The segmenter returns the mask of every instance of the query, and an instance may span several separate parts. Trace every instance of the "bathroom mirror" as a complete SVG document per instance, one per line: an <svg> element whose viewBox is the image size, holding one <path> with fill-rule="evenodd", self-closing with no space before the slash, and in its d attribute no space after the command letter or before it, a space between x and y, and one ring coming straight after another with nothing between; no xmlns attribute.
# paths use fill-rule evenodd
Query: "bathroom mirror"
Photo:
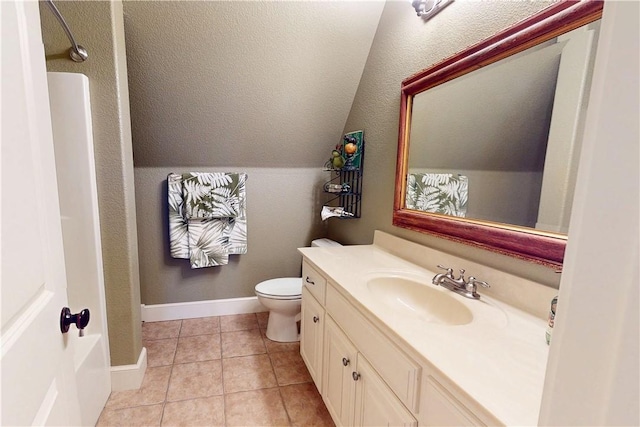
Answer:
<svg viewBox="0 0 640 427"><path fill-rule="evenodd" d="M562 265L583 129L602 8L602 1L559 2L535 15L407 79L402 82L399 138L393 225L436 235L549 266Z"/></svg>

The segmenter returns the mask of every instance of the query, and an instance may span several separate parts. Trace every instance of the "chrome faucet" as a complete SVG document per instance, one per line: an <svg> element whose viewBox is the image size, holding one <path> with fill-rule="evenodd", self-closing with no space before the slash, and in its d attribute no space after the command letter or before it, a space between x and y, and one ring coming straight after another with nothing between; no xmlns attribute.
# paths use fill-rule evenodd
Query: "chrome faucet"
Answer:
<svg viewBox="0 0 640 427"><path fill-rule="evenodd" d="M465 270L461 268L459 278L454 278L453 269L438 265L437 267L447 272L445 273L440 273L435 275L432 281L433 285L438 285L464 296L468 298L477 299L481 298L477 291L477 286L487 287L491 287L487 282L481 281L472 276L467 280L464 276Z"/></svg>

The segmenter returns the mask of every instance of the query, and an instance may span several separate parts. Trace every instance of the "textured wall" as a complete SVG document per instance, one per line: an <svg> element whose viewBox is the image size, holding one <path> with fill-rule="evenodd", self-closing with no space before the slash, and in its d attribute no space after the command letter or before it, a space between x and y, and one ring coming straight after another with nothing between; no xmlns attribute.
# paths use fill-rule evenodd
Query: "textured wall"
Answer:
<svg viewBox="0 0 640 427"><path fill-rule="evenodd" d="M309 245L311 239L326 236L326 226L320 220L321 186L329 176L321 170L333 147L340 139L367 58L384 2L260 2L126 1L124 7L135 165L141 288L141 299L144 304L156 304L251 296L257 283L268 278L300 275L301 258L295 248ZM171 259L168 252L165 186L166 173L209 170L244 171L249 173L247 188L249 249L247 255L233 255L228 266L191 270L187 261Z"/></svg>
<svg viewBox="0 0 640 427"><path fill-rule="evenodd" d="M60 2L56 4L70 26L76 40L88 50L89 59L83 63L72 62L66 53L70 45L61 27L48 7L41 2L41 14L43 37L48 71L60 71L87 74L90 83L93 129L105 280L110 349L112 366L136 363L141 350L140 290L138 271L138 254L132 153L122 6L119 1L90 1L86 2Z"/></svg>
<svg viewBox="0 0 640 427"><path fill-rule="evenodd" d="M345 129L364 129L366 142L366 159L364 168L362 218L354 221L332 221L329 226L329 237L351 244L364 244L372 242L374 230L379 229L413 241L543 283L557 286L559 278L548 269L507 257L420 233L392 226L392 208L393 204L400 101L400 86L403 79L531 15L549 5L549 2L474 2L456 1L432 19L426 22L416 17L411 7L404 2L390 2L386 3L369 56Z"/></svg>
<svg viewBox="0 0 640 427"><path fill-rule="evenodd" d="M247 206L248 252L242 255L230 255L228 265L191 270L188 260L171 258L169 253L166 190L166 177L169 172L187 172L194 169L189 167L158 168L136 168L136 187L147 191L136 191L139 235L141 292L144 304L155 304L254 296L254 286L261 281L274 277L297 276L301 274L301 256L296 249L308 245L312 239L326 236L326 225L320 220L321 190L326 174L319 168L197 168L204 172L241 170L247 173Z"/></svg>
<svg viewBox="0 0 640 427"><path fill-rule="evenodd" d="M355 94L383 6L383 2L323 1L304 2L170 1L128 1L124 3L135 160L136 168L181 165L208 167L236 165L258 167L319 167L324 163L332 146L338 141Z"/></svg>

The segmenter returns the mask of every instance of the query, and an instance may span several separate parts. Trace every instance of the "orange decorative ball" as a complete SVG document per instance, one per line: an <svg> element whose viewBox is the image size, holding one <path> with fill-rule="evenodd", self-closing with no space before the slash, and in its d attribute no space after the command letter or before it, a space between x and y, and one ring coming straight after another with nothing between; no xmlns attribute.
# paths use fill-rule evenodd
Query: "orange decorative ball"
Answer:
<svg viewBox="0 0 640 427"><path fill-rule="evenodd" d="M354 154L357 150L357 145L353 143L349 143L345 145L344 148L346 154Z"/></svg>

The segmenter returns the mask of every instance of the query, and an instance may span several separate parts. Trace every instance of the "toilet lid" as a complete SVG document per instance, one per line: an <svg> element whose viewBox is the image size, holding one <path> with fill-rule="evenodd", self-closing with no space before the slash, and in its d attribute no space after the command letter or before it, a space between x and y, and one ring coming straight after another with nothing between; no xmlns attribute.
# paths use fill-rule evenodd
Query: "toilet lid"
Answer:
<svg viewBox="0 0 640 427"><path fill-rule="evenodd" d="M302 281L301 277L295 278L279 278L267 280L260 283L255 286L256 293L281 299L292 299L301 297Z"/></svg>

